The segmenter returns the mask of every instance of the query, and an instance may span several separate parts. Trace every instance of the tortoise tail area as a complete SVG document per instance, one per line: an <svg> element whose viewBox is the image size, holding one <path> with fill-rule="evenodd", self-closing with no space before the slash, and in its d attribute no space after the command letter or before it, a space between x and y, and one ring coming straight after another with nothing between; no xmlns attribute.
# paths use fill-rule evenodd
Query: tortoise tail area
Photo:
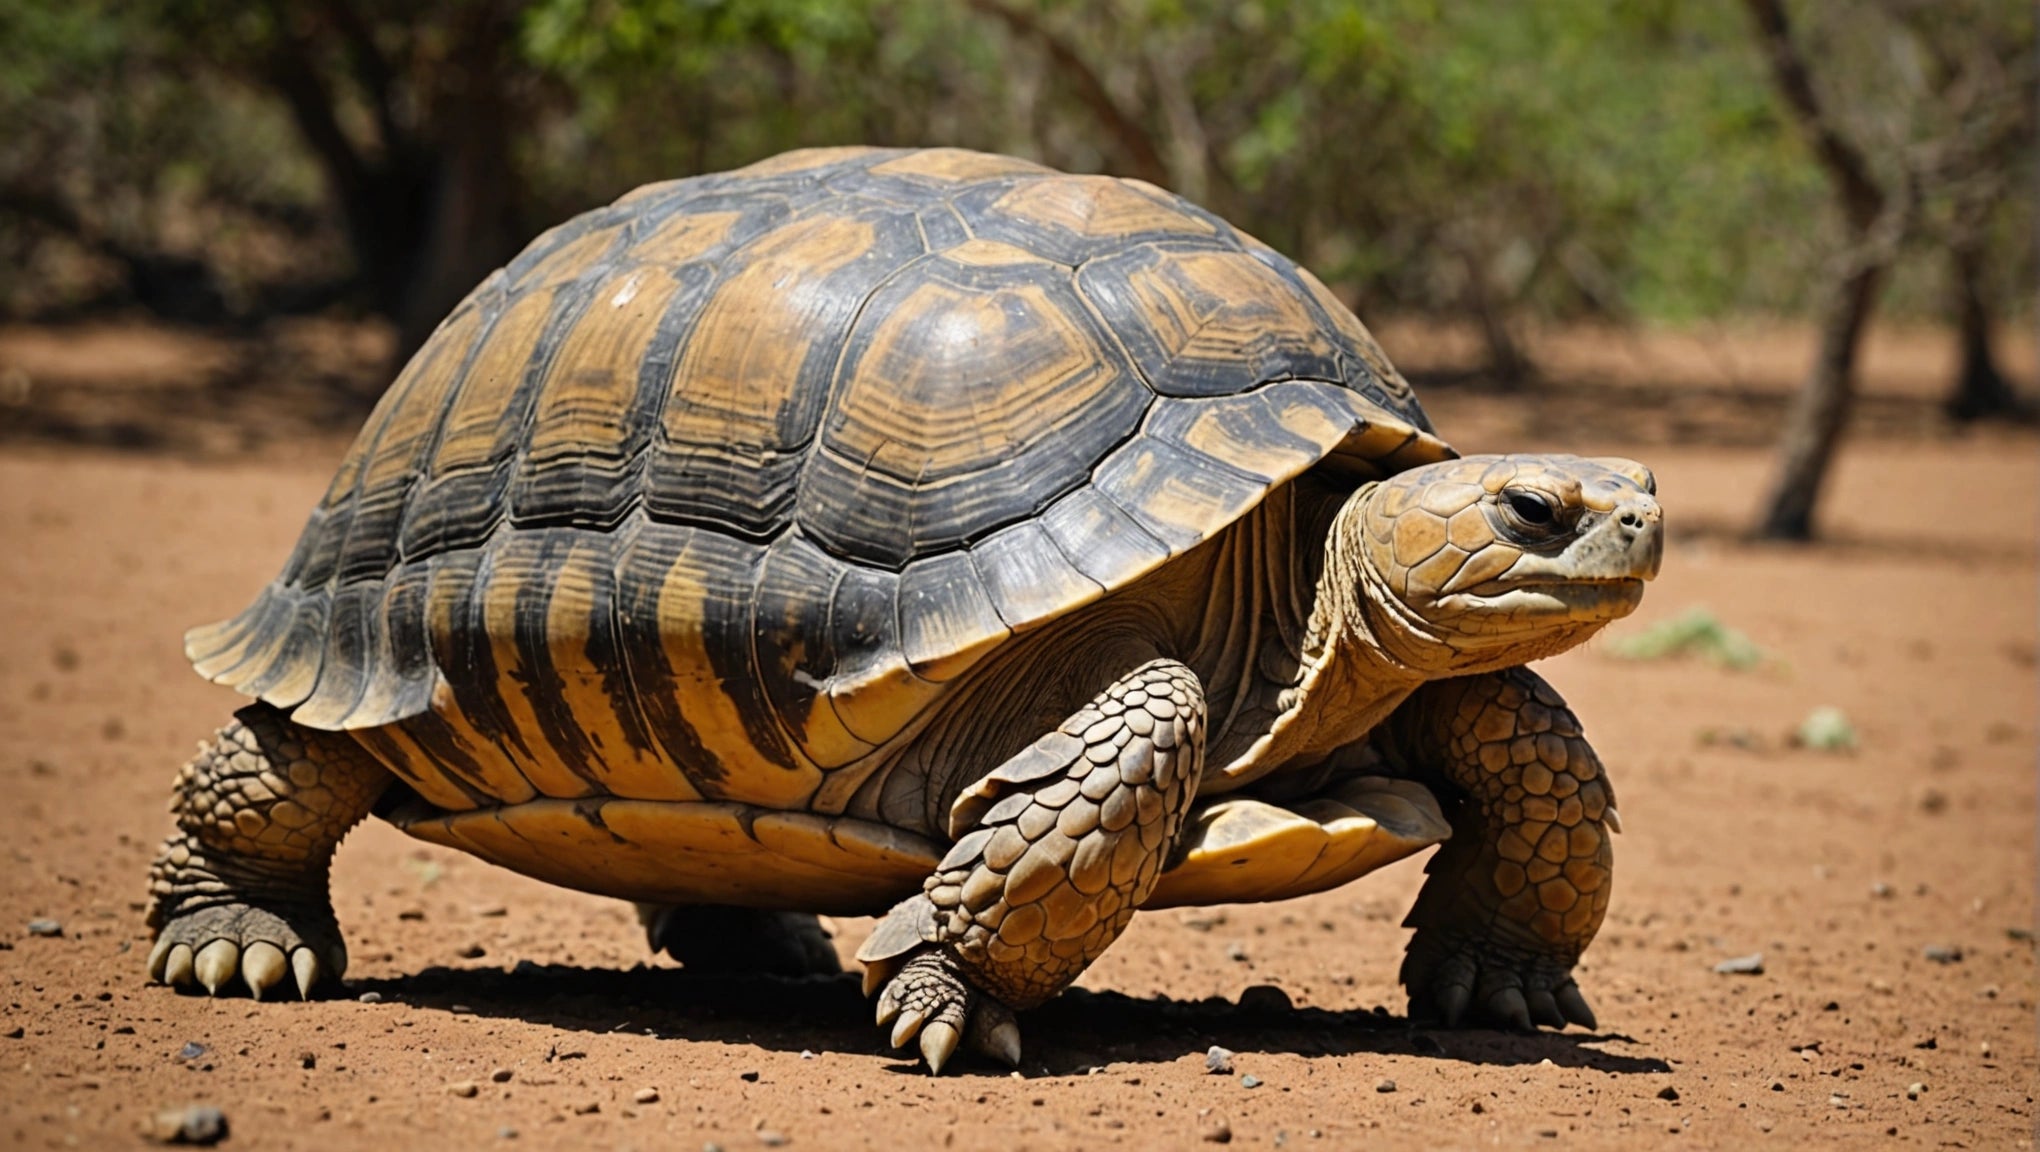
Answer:
<svg viewBox="0 0 2040 1152"><path fill-rule="evenodd" d="M289 712L298 724L322 730L358 729L391 723L426 711L439 678L425 634L425 573L401 568L384 580L363 581L333 589L271 583L241 613L223 622L191 629L185 635L185 653L202 676Z"/></svg>

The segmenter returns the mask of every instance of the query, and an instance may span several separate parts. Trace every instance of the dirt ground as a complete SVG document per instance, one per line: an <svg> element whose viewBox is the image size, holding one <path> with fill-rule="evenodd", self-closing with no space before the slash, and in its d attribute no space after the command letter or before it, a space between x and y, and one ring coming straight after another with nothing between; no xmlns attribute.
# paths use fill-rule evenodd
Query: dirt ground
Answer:
<svg viewBox="0 0 2040 1152"><path fill-rule="evenodd" d="M238 701L192 674L179 652L182 629L232 613L277 570L345 443L312 417L263 443L182 403L183 427L215 429L170 443L75 434L80 427L133 425L148 403L79 397L39 360L30 379L20 331L0 337L0 492L0 980L0 1146L127 1147L142 1119L167 1104L212 1103L231 1119L230 1147L345 1150L426 1146L624 1148L1192 1147L1221 1133L1253 1147L2032 1147L2035 1111L2036 521L2040 521L2040 438L1939 427L1919 389L1877 392L1828 494L1829 543L1795 550L1738 541L1768 471L1759 433L1776 417L1764 386L1595 388L1504 396L1461 389L1426 395L1441 430L1468 451L1526 445L1636 454L1656 468L1672 532L1664 573L1637 616L1543 669L1575 705L1610 767L1625 819L1613 912L1578 973L1603 1028L1533 1036L1411 1030L1394 977L1420 861L1304 901L1145 915L1072 993L1023 1019L1028 1054L1021 1074L965 1062L938 1080L884 1049L853 976L805 982L695 977L649 957L627 906L533 882L372 824L339 852L334 899L353 957L345 992L308 1004L202 999L144 983L141 900L174 769ZM1618 658L1615 642L1700 605L1767 652L1757 669ZM1841 708L1859 736L1855 751L1802 749L1789 735L1820 706ZM1761 975L1716 974L1717 962L1761 952ZM870 922L840 921L836 941L847 962ZM1236 1051L1232 1076L1206 1074L1212 1044ZM140 376L176 382L175 359ZM234 395L283 402L245 381Z"/></svg>

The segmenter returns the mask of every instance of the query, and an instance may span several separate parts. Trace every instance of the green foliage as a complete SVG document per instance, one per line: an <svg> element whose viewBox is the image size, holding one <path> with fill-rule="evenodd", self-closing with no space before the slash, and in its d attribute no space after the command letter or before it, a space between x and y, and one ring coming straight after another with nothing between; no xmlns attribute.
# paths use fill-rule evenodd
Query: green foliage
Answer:
<svg viewBox="0 0 2040 1152"><path fill-rule="evenodd" d="M516 213L528 232L650 180L734 167L791 147L842 143L951 144L1024 154L1061 167L1148 176L1202 202L1311 266L1364 308L1681 320L1806 308L1837 243L1825 181L1796 125L1781 112L1742 5L1722 0L838 0L359 0L246 6L217 0L0 0L0 116L17 132L0 156L0 191L36 181L123 233L217 251L223 233L172 223L164 204L231 207L245 223L334 208L332 153L307 146L274 78L279 32L297 29L301 53L326 75L337 121L369 162L378 159L378 116L404 117L411 147L436 147L430 114L443 94L486 83L514 96ZM1893 0L1827 5L1794 3L1820 88L1896 187L1917 160L1978 124L1986 71L2030 67L2034 13L2020 0ZM1940 253L1960 229L1983 230L1999 301L2023 307L2032 273L2030 197L1982 196L1975 180L1924 184L1918 237L1891 290L1891 302L1915 313L1942 310ZM508 11L517 18L519 52L458 83L460 29L478 13ZM2029 131L1976 144L1971 164L2017 171L2033 157ZM380 104L359 48L331 29L359 26L400 81ZM0 246L28 243L0 213Z"/></svg>
<svg viewBox="0 0 2040 1152"><path fill-rule="evenodd" d="M1691 656L1734 670L1746 670L1762 666L1769 658L1768 654L1743 633L1724 624L1705 606L1696 606L1676 616L1653 625L1637 633L1614 640L1607 649L1619 658L1642 661L1650 661Z"/></svg>

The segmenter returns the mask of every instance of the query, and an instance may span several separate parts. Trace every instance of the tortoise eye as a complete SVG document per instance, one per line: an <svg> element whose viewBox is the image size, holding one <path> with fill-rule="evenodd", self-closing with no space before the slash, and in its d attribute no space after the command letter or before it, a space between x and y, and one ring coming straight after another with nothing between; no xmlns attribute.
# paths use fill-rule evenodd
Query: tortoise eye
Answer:
<svg viewBox="0 0 2040 1152"><path fill-rule="evenodd" d="M1512 489L1503 494L1511 511L1525 523L1546 528L1555 522L1555 514L1551 506L1541 495L1524 490Z"/></svg>

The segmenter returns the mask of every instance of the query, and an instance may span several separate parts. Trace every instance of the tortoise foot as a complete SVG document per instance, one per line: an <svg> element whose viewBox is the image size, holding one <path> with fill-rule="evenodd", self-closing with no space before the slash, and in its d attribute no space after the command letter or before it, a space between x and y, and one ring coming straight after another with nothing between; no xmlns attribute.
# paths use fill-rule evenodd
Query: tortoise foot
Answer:
<svg viewBox="0 0 2040 1152"><path fill-rule="evenodd" d="M1528 1033L1543 1025L1562 1030L1571 1023L1590 1029L1597 1027L1596 1017L1574 979L1568 960L1470 936L1455 936L1439 928L1420 929L1411 942L1403 974L1410 995L1409 1014L1412 1021L1453 1027L1491 1025Z"/></svg>
<svg viewBox="0 0 2040 1152"><path fill-rule="evenodd" d="M646 928L648 942L654 951L663 950L694 973L765 974L793 977L841 974L842 967L829 934L815 915L725 906L680 906L640 904L637 911Z"/></svg>
<svg viewBox="0 0 2040 1152"><path fill-rule="evenodd" d="M1021 1055L1020 1034L1011 1009L971 985L956 961L946 950L932 949L912 958L889 980L878 998L876 1020L881 1027L891 1023L890 1044L898 1049L919 1038L919 1050L933 1074L939 1075L961 1044L976 1052L1017 1068Z"/></svg>
<svg viewBox="0 0 2040 1152"><path fill-rule="evenodd" d="M344 973L347 960L337 925L329 909L295 908L273 909L231 902L202 908L172 919L162 927L148 959L149 977L176 988L201 987L216 997L243 987L259 1001L295 989L300 998L308 998L315 987Z"/></svg>

